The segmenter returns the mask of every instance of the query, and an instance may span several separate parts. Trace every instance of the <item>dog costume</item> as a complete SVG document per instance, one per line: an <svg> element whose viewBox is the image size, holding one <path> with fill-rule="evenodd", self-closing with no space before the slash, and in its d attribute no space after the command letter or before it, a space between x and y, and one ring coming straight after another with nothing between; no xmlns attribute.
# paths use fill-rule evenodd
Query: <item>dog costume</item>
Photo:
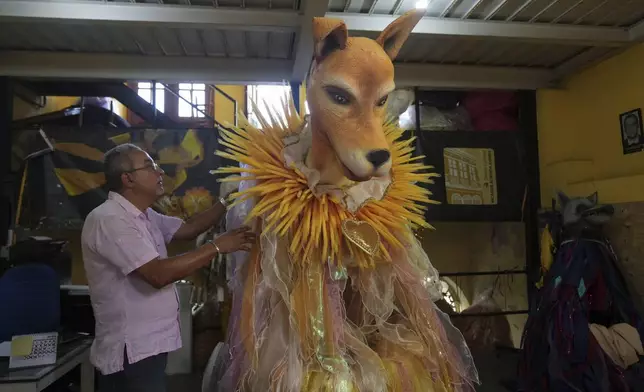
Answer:
<svg viewBox="0 0 644 392"><path fill-rule="evenodd" d="M378 126L390 155L391 168L387 175L340 184L328 184L307 157L317 147L316 112L303 118L298 115L291 99L283 99L283 110L269 110L265 119L257 109L261 130L247 123L221 131L222 157L239 162L240 166L216 170L229 176L221 181L240 181L239 191L231 195L233 202L227 218L228 229L247 223L260 235L251 253L235 253L235 274L229 285L234 293L228 340L228 365L219 387L219 391L340 392L425 392L470 391L479 378L464 337L433 303L442 297L438 275L414 234L414 229L431 226L424 221L425 204L432 203L431 194L422 184L430 184L435 176L419 157L412 156L413 139L402 139L403 132L396 124L380 119Z"/></svg>

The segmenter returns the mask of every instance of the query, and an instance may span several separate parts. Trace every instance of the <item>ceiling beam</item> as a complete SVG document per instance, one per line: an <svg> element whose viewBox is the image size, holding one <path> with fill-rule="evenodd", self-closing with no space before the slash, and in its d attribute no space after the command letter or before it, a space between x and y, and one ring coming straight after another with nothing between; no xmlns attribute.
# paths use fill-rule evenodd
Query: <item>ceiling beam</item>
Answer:
<svg viewBox="0 0 644 392"><path fill-rule="evenodd" d="M273 10L258 10L153 4L104 2L90 1L0 0L0 21L26 21L88 24L133 24L184 28L223 29L242 29L248 31L297 31L302 24L302 32L309 34L312 16L322 16L328 2L321 0L307 0L303 8L304 12ZM424 17L413 30L416 34L507 39L530 41L549 41L564 44L599 46L623 46L632 40L644 37L644 24L640 23L629 30L616 27L596 27L533 23L482 21ZM381 31L397 17L388 15L371 15L351 13L326 13L326 16L344 19L349 29L355 31ZM298 41L298 48L307 46L305 37Z"/></svg>
<svg viewBox="0 0 644 392"><path fill-rule="evenodd" d="M328 9L328 1L312 0L303 0L304 4L301 7L302 11L302 21L297 40L297 44L294 57L293 71L291 77L291 81L295 81L300 82L304 80L311 62L313 54L312 22L314 17L323 17Z"/></svg>
<svg viewBox="0 0 644 392"><path fill-rule="evenodd" d="M160 82L173 82L188 81L214 83L245 84L262 83L279 83L290 78L292 67L292 60L242 59L203 57L199 58L193 57L147 56L111 54L62 53L44 52L0 52L0 75L5 76L39 78L80 78L110 80L156 80Z"/></svg>
<svg viewBox="0 0 644 392"><path fill-rule="evenodd" d="M553 71L555 73L556 77L563 80L567 78L592 67L608 59L617 55L623 51L627 50L628 47L618 48L592 47L584 50L556 67Z"/></svg>
<svg viewBox="0 0 644 392"><path fill-rule="evenodd" d="M551 42L559 44L600 46L623 46L630 43L629 32L624 28L578 26L538 23L510 22L482 21L424 17L415 27L412 34L442 36L455 36L477 38L485 38L508 39L523 41ZM354 31L379 32L395 20L397 16L383 15L373 15L349 13L327 13L326 16L343 19L348 29Z"/></svg>
<svg viewBox="0 0 644 392"><path fill-rule="evenodd" d="M160 82L176 82L188 80L198 82L233 84L282 83L288 81L292 75L293 61L286 60L210 58L97 54L37 52L0 52L0 76L38 78L122 80L156 80ZM552 87L553 74L546 70L521 68L423 64L399 64L395 64L395 77L397 86L402 87L418 86L428 88L480 88L503 89L531 89Z"/></svg>
<svg viewBox="0 0 644 392"><path fill-rule="evenodd" d="M89 1L48 1L0 0L0 24L5 21L45 22L87 24L104 24L131 25L135 23L140 25L166 27L213 29L242 29L248 31L296 31L300 24L300 15L295 11L226 9L210 7L131 3L124 3Z"/></svg>
<svg viewBox="0 0 644 392"><path fill-rule="evenodd" d="M478 66L434 64L418 64L400 63L395 65L395 77L396 87L416 87L450 89L518 89L533 90L541 88L554 88L558 85L553 82L555 75L550 70L544 69L513 67L500 67Z"/></svg>
<svg viewBox="0 0 644 392"><path fill-rule="evenodd" d="M644 20L641 21L634 25L628 30L631 41L638 42L644 41Z"/></svg>

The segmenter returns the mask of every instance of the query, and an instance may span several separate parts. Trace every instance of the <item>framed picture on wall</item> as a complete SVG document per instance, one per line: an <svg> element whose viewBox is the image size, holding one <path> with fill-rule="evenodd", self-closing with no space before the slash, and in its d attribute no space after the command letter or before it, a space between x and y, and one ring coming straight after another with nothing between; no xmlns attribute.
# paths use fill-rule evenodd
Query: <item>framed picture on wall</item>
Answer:
<svg viewBox="0 0 644 392"><path fill-rule="evenodd" d="M642 117L642 112L639 108L620 114L620 125L623 149L623 154L628 154L642 151L644 147L644 137Z"/></svg>
<svg viewBox="0 0 644 392"><path fill-rule="evenodd" d="M417 136L426 164L434 166L434 171L442 176L427 188L433 193L432 198L441 204L428 206L427 217L428 221L485 221L489 222L508 221L522 221L526 185L525 158L522 147L524 135L519 132L497 131L474 132L468 131L420 131Z"/></svg>

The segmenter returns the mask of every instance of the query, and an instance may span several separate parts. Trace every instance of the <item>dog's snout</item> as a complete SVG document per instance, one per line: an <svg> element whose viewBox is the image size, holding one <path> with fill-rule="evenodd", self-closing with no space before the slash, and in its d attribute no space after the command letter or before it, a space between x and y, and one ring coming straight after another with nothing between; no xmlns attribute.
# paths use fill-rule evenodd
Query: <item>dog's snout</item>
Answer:
<svg viewBox="0 0 644 392"><path fill-rule="evenodd" d="M367 154L367 160L375 167L373 168L378 168L388 161L390 157L390 152L384 148L379 150L375 150L371 151Z"/></svg>

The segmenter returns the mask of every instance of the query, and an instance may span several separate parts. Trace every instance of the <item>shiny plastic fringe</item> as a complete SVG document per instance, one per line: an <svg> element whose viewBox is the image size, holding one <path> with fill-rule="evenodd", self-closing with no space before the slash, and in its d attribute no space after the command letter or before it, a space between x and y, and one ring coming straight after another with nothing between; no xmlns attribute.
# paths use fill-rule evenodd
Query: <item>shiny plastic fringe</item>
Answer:
<svg viewBox="0 0 644 392"><path fill-rule="evenodd" d="M432 183L437 174L427 172L433 168L422 164L422 156L412 157L414 138L402 139L403 131L394 123L386 122L383 127L392 155L392 182L382 200L371 200L361 207L354 216L329 194L315 195L308 185L307 178L294 166L286 167L283 156L284 138L298 134L306 124L294 109L292 98L284 103L285 119L273 117L266 119L259 115L262 130L254 127L246 121L239 127L232 126L228 129L220 129L220 144L227 149L216 153L222 157L242 163L246 167L225 167L212 172L230 175L221 181L257 180L255 185L231 195L234 205L253 198L257 202L246 218L262 217L266 222L265 230L275 233L279 236L290 236L290 250L299 261L314 260L341 260L340 254L350 253L357 264L363 267L373 266L373 258L349 241L344 239L341 228L341 221L352 218L370 223L378 232L381 239L380 251L384 260L391 260L386 244L396 248L403 248L403 243L392 234L409 225L412 230L422 227L432 228L424 219L427 204L436 204L430 199L431 193L421 183ZM229 174L245 174L239 176Z"/></svg>
<svg viewBox="0 0 644 392"><path fill-rule="evenodd" d="M285 208L282 203L262 204L263 200L275 194L260 186L267 181L276 181L279 175L295 172L280 165L278 146L265 147L277 143L278 129L269 127L265 133L252 129L246 131L253 140L253 155L246 157L242 154L241 183L236 205L227 216L228 230L249 221L261 236L250 254L238 253L234 255L235 273L230 285L233 292L233 302L228 341L230 349L228 365L219 386L219 391L267 392L432 392L473 391L473 384L478 382L478 374L462 335L432 303L440 297L438 275L406 222L392 218L390 211L372 210L370 217L380 232L385 231L382 252L366 265L357 262L359 252L349 250L336 233L336 243L330 242L333 227L328 220L342 218L320 207L319 201L311 195L283 234L275 224L276 211ZM415 188L400 183L397 176L385 199L394 191L411 192L412 198L420 198L425 193L415 193ZM400 194L387 202L403 205L411 200ZM405 215L423 219L417 211L404 206ZM300 229L298 249L309 249L309 252L291 252ZM286 214L278 222L287 221L293 208L290 203ZM276 154L271 164L262 161L272 154ZM336 202L328 200L339 212L343 211ZM316 202L316 209L306 210ZM294 128L301 123L290 121ZM362 209L377 203L369 202Z"/></svg>

